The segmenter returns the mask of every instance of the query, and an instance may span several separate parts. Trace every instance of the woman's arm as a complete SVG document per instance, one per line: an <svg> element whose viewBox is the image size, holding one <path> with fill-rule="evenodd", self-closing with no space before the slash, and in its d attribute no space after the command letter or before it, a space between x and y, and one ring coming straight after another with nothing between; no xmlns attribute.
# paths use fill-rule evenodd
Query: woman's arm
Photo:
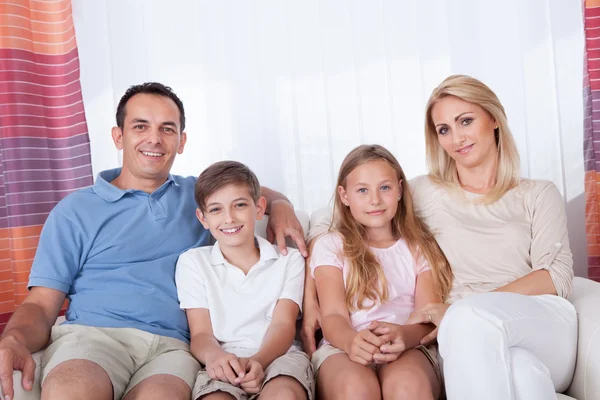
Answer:
<svg viewBox="0 0 600 400"><path fill-rule="evenodd" d="M543 185L533 200L532 219L532 225L531 262L533 271L527 275L495 290L530 295L553 294L566 298L570 294L572 282L574 276L572 254L570 249L567 226L567 221L563 199L556 187L551 182L537 182L536 185Z"/></svg>

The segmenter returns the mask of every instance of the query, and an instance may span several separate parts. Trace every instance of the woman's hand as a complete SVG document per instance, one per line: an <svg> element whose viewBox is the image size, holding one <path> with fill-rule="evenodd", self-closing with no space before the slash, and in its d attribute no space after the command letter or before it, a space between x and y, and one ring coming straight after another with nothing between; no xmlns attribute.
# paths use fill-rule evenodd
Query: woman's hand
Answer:
<svg viewBox="0 0 600 400"><path fill-rule="evenodd" d="M425 336L420 341L421 344L428 344L434 341L437 337L438 329L442 319L450 305L442 303L430 303L415 311L410 316L406 323L407 324L416 324L431 323L437 326L432 332Z"/></svg>

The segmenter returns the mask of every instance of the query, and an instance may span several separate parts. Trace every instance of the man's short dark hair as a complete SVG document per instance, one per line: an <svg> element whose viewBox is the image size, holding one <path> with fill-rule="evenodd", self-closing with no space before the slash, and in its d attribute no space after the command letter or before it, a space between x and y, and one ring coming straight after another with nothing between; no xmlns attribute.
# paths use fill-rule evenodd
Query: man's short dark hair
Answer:
<svg viewBox="0 0 600 400"><path fill-rule="evenodd" d="M185 113L182 101L179 98L171 88L160 83L156 82L147 82L141 84L130 86L121 98L118 105L116 113L116 123L119 128L123 129L125 117L125 108L128 101L134 96L138 94L150 94L167 97L174 101L179 110L180 116L180 133L184 131L185 127Z"/></svg>
<svg viewBox="0 0 600 400"><path fill-rule="evenodd" d="M195 186L195 199L199 209L204 213L206 210L206 200L213 194L220 189L228 185L246 185L255 204L258 200L261 192L259 182L255 174L245 165L236 161L221 161L211 165L201 173Z"/></svg>

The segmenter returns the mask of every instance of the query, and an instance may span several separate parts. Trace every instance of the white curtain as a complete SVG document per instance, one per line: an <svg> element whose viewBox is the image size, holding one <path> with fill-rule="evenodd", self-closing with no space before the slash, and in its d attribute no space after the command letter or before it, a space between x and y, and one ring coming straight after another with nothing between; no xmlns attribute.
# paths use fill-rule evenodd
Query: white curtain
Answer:
<svg viewBox="0 0 600 400"><path fill-rule="evenodd" d="M582 85L584 41L581 0L514 0L492 1L470 0L201 0L71 0L81 63L81 82L91 142L94 173L119 165L120 159L109 137L118 100L129 85L154 80L172 86L184 102L188 119L186 150L175 162L174 173L197 176L209 163L230 158L247 163L257 174L261 183L286 194L298 208L311 212L329 202L338 167L349 150L360 143L379 143L392 150L410 177L426 173L424 145L424 106L432 89L451 73L469 74L484 81L498 94L506 109L522 157L522 176L553 181L565 197L577 275L585 275L587 255L585 242Z"/></svg>

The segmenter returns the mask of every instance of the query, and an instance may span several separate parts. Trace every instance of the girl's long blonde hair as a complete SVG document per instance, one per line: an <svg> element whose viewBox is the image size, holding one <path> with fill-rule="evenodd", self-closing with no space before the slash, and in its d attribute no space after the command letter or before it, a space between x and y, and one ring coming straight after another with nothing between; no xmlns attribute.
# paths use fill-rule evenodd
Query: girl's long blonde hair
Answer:
<svg viewBox="0 0 600 400"><path fill-rule="evenodd" d="M425 128L427 163L430 177L437 183L452 187L460 187L456 163L446 152L439 143L438 136L432 117L432 110L438 101L448 96L453 96L470 103L480 106L496 121L498 127L495 131L497 148L498 166L496 174L496 183L492 190L481 199L480 203L491 203L501 198L505 193L518 185L520 181L520 161L518 151L512 134L509 128L505 111L496 94L486 85L477 79L464 75L452 75L445 79L438 87L433 90L426 107Z"/></svg>
<svg viewBox="0 0 600 400"><path fill-rule="evenodd" d="M431 267L436 293L442 300L446 299L452 285L452 275L450 267L443 253L429 230L420 218L414 212L412 195L404 173L396 158L384 147L377 145L361 145L350 152L344 160L340 168L336 188L340 186L346 189L348 175L356 168L371 161L385 161L396 171L397 179L401 180L402 194L397 211L392 221L392 231L394 235L404 239L418 263L422 256ZM349 270L346 280L346 304L351 312L368 308L364 303L369 299L373 304L385 302L388 298L387 281L379 262L367 244L366 229L352 215L349 207L344 206L340 197L336 192L334 206L335 222L331 228L343 236L343 256L348 260Z"/></svg>

